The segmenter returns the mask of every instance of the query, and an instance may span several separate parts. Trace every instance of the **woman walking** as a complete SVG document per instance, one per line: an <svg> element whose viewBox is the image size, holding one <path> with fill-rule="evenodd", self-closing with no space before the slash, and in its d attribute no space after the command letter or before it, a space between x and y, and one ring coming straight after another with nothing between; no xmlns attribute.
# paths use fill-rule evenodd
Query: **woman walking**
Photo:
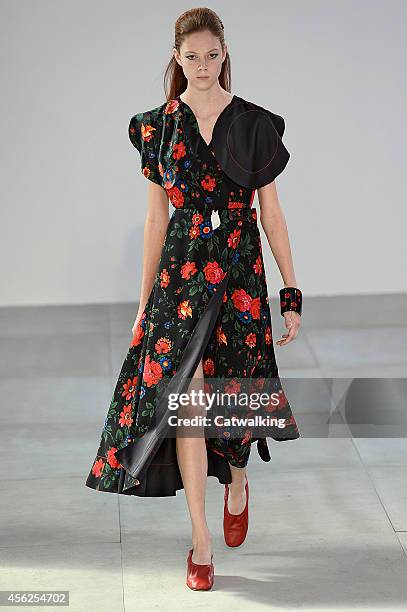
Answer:
<svg viewBox="0 0 407 612"><path fill-rule="evenodd" d="M230 60L225 42L223 25L216 13L206 8L195 8L181 15L176 22L173 55L165 76L171 80L165 103L130 118L129 138L140 154L142 174L150 181L147 220L145 225L143 275L140 303L128 352L123 363L103 428L99 448L85 484L99 491L146 497L171 496L184 487L192 526L192 545L187 556L187 585L194 590L209 590L214 582L212 541L205 514L206 476L215 476L224 487L224 536L226 544L232 548L243 544L248 530L249 485L246 471L252 443L257 442L258 453L265 462L270 460L266 437L290 441L301 436L280 382L273 346L271 318L257 212L252 206L257 189L261 212L260 218L283 279L279 305L288 332L276 343L282 347L298 335L303 296L296 285L286 225L279 205L274 178L284 170L290 156L282 141L285 125L283 117L230 92ZM168 394L177 394L214 378L232 381L232 388L241 388L240 381L246 380L260 389L270 379L278 401L264 410L279 423L268 428L268 437L248 425L236 430L220 426L218 436L169 434ZM169 204L174 209L169 217Z"/></svg>

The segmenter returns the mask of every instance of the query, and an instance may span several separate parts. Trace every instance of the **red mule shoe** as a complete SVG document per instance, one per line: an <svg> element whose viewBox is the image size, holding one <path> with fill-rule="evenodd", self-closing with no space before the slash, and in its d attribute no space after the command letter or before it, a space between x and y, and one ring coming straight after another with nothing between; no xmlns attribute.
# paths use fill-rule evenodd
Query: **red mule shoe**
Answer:
<svg viewBox="0 0 407 612"><path fill-rule="evenodd" d="M246 496L246 504L244 510L239 515L231 514L228 509L228 502L229 488L228 484L225 485L224 506L224 515L223 526L225 542L230 547L236 547L241 545L245 540L248 528L248 508L249 492L247 476L246 477L246 482L245 486Z"/></svg>
<svg viewBox="0 0 407 612"><path fill-rule="evenodd" d="M211 564L195 564L192 560L193 549L190 549L187 560L187 574L186 583L189 588L193 590L210 590L214 583L214 568L212 560L213 558L213 553L211 556Z"/></svg>

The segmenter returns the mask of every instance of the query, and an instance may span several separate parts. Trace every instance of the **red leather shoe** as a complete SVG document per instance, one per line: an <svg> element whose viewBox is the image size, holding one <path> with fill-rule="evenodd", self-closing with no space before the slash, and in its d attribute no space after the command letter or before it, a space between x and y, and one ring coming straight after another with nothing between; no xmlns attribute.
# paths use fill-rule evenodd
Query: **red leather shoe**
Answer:
<svg viewBox="0 0 407 612"><path fill-rule="evenodd" d="M210 564L195 564L192 560L193 549L190 549L187 560L187 574L186 583L189 588L193 590L210 590L214 583L214 568L212 560L214 555L212 554Z"/></svg>
<svg viewBox="0 0 407 612"><path fill-rule="evenodd" d="M223 524L224 536L226 544L231 547L236 547L241 545L245 540L248 528L248 508L249 492L247 476L246 477L246 483L245 487L246 495L246 504L244 510L239 515L231 514L228 509L228 502L229 488L228 484L225 485L224 506L224 517Z"/></svg>

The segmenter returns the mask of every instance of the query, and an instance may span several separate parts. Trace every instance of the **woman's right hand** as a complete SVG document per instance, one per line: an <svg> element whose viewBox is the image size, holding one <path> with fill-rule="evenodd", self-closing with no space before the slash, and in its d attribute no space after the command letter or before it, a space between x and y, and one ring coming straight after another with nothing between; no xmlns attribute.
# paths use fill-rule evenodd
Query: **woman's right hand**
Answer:
<svg viewBox="0 0 407 612"><path fill-rule="evenodd" d="M139 322L144 312L145 307L140 306L135 320L132 328L132 332L133 336L135 335Z"/></svg>

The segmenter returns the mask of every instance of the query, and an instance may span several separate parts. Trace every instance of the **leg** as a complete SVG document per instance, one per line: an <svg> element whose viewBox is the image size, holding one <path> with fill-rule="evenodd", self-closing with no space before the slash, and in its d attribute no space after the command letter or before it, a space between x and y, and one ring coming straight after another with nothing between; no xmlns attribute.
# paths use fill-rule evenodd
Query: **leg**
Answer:
<svg viewBox="0 0 407 612"><path fill-rule="evenodd" d="M192 541L194 551L192 561L199 564L207 564L211 563L212 541L205 515L205 497L207 477L207 453L204 435L197 437L176 437L176 449L178 462L182 478L192 524ZM203 380L203 369L201 360L192 378L190 387L201 386L198 379ZM190 412L194 414L206 414L205 409L193 407Z"/></svg>
<svg viewBox="0 0 407 612"><path fill-rule="evenodd" d="M246 494L245 489L246 477L245 479L246 472L246 468L239 468L234 466L229 463L232 475L232 482L229 486L228 511L232 514L240 514L244 510L246 503Z"/></svg>

